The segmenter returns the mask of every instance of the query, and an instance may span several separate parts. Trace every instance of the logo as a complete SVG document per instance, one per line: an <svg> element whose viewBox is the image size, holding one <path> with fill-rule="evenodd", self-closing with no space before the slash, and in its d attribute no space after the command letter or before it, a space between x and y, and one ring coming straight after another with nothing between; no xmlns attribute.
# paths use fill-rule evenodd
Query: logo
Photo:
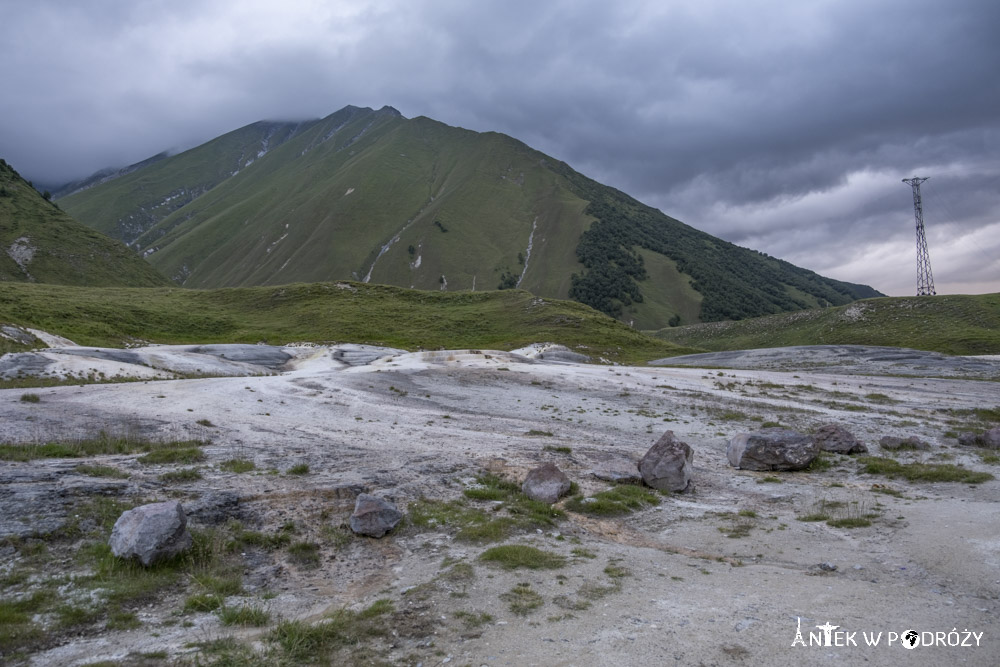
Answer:
<svg viewBox="0 0 1000 667"><path fill-rule="evenodd" d="M980 647L984 633L954 628L950 631L920 631L909 629L901 633L890 631L854 631L842 629L840 625L835 625L828 621L821 625L815 625L816 632L811 630L803 634L801 617L797 617L797 627L791 647L877 647L881 645L889 647L898 644L909 651L921 647L941 646L946 647Z"/></svg>

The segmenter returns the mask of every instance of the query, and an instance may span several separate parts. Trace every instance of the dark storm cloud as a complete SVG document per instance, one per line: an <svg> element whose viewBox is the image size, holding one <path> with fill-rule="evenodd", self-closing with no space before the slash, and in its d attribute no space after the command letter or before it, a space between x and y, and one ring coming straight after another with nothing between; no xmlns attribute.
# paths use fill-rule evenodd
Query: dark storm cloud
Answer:
<svg viewBox="0 0 1000 667"><path fill-rule="evenodd" d="M47 183L77 177L104 166L133 162L170 147L186 147L258 119L324 116L344 105L395 106L407 116L423 115L472 129L503 131L696 227L839 278L902 294L914 291L913 224L910 191L899 179L917 174L933 178L924 185L929 244L940 291L996 291L1000 289L1000 161L999 47L1000 5L991 1L923 2L568 2L285 2L35 2L17 10L0 28L9 95L0 98L0 153L28 176Z"/></svg>

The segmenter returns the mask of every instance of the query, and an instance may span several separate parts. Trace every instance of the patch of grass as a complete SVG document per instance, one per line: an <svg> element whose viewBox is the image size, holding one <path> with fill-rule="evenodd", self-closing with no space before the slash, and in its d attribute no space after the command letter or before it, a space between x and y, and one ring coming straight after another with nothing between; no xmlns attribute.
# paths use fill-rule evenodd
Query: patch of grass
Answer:
<svg viewBox="0 0 1000 667"><path fill-rule="evenodd" d="M827 524L834 527L847 528L867 527L872 525L872 522L868 519L864 517L844 517L842 518L832 518L827 520Z"/></svg>
<svg viewBox="0 0 1000 667"><path fill-rule="evenodd" d="M864 398L873 403L882 404L895 404L900 402L900 401L882 393L868 393Z"/></svg>
<svg viewBox="0 0 1000 667"><path fill-rule="evenodd" d="M977 453L982 463L993 465L1000 464L1000 455L995 450L981 449L977 451Z"/></svg>
<svg viewBox="0 0 1000 667"><path fill-rule="evenodd" d="M595 559L597 556L597 554L587 549L580 547L576 547L571 550L571 555L582 558L591 559Z"/></svg>
<svg viewBox="0 0 1000 667"><path fill-rule="evenodd" d="M500 595L500 599L508 602L510 611L518 615L527 615L543 605L544 601L540 594L534 591L528 583L519 583L509 591Z"/></svg>
<svg viewBox="0 0 1000 667"><path fill-rule="evenodd" d="M291 541L290 531L284 529L271 534L267 534L262 532L244 529L242 525L237 521L230 521L227 527L231 535L231 546L234 548L239 545L256 546L268 549L276 549L288 545Z"/></svg>
<svg viewBox="0 0 1000 667"><path fill-rule="evenodd" d="M543 449L543 451L547 451L562 454L568 455L572 454L572 448L568 446L556 446L546 445Z"/></svg>
<svg viewBox="0 0 1000 667"><path fill-rule="evenodd" d="M310 471L310 466L305 463L301 463L293 466L289 468L285 474L299 476L308 474Z"/></svg>
<svg viewBox="0 0 1000 667"><path fill-rule="evenodd" d="M17 461L24 462L41 458L87 458L102 455L134 454L144 452L148 455L160 452L186 451L193 450L200 452L199 447L208 443L201 441L156 441L136 436L126 431L122 433L114 433L102 430L96 436L79 439L30 444L0 444L0 460ZM186 463L195 461L172 461Z"/></svg>
<svg viewBox="0 0 1000 667"><path fill-rule="evenodd" d="M819 472L828 470L833 466L833 462L830 457L826 452L821 451L806 468L809 472Z"/></svg>
<svg viewBox="0 0 1000 667"><path fill-rule="evenodd" d="M170 471L162 474L159 477L160 480L167 483L184 483L199 480L203 478L198 468L187 468L174 471Z"/></svg>
<svg viewBox="0 0 1000 667"><path fill-rule="evenodd" d="M96 477L125 479L129 477L129 474L114 467L95 464L80 464L75 467L74 471L80 474Z"/></svg>
<svg viewBox="0 0 1000 667"><path fill-rule="evenodd" d="M31 403L39 403L41 399L39 395L34 393L25 393L20 396L20 402Z"/></svg>
<svg viewBox="0 0 1000 667"><path fill-rule="evenodd" d="M142 622L134 612L117 610L119 611L111 611L108 615L106 626L107 630L129 630L138 628L142 626Z"/></svg>
<svg viewBox="0 0 1000 667"><path fill-rule="evenodd" d="M528 436L553 437L554 434L552 432L532 429L524 434Z"/></svg>
<svg viewBox="0 0 1000 667"><path fill-rule="evenodd" d="M477 628L492 622L494 618L491 614L484 612L471 612L460 610L453 613L454 617L462 622L467 630Z"/></svg>
<svg viewBox="0 0 1000 667"><path fill-rule="evenodd" d="M344 649L357 646L364 640L388 635L390 626L383 617L392 612L392 604L379 601L359 612L341 609L334 612L318 623L312 624L302 621L283 621L265 637L266 641L275 645L287 664L315 664L322 655L330 664L344 664L327 657Z"/></svg>
<svg viewBox="0 0 1000 667"><path fill-rule="evenodd" d="M238 607L233 607L225 606L218 610L219 617L223 625L227 626L238 625L238 626L261 627L267 625L270 621L270 615L268 611L259 605L249 604L245 604Z"/></svg>
<svg viewBox="0 0 1000 667"><path fill-rule="evenodd" d="M885 486L883 485L873 484L870 490L875 493L878 493L895 497L900 498L904 497L903 493L891 487Z"/></svg>
<svg viewBox="0 0 1000 667"><path fill-rule="evenodd" d="M618 485L589 497L575 496L569 499L565 505L567 509L579 513L600 516L615 516L627 514L651 506L660 504L660 496L652 490L636 485Z"/></svg>
<svg viewBox="0 0 1000 667"><path fill-rule="evenodd" d="M758 484L772 483L776 484L783 483L783 480L778 477L771 475L763 477L756 480L757 485Z"/></svg>
<svg viewBox="0 0 1000 667"><path fill-rule="evenodd" d="M862 457L858 459L862 467L862 472L869 474L886 476L893 479L901 478L911 482L954 482L970 484L976 484L995 479L991 473L971 471L953 464L943 464L915 463L903 464L893 459L882 457Z"/></svg>
<svg viewBox="0 0 1000 667"><path fill-rule="evenodd" d="M213 427L217 426L209 420L207 419L200 419L196 421L196 423L205 427L215 428Z"/></svg>
<svg viewBox="0 0 1000 667"><path fill-rule="evenodd" d="M566 565L566 558L554 552L545 551L528 545L501 545L488 549L479 555L479 559L485 562L495 564L505 569L559 569Z"/></svg>
<svg viewBox="0 0 1000 667"><path fill-rule="evenodd" d="M197 613L210 612L219 608L223 605L224 601L223 597L214 593L199 593L186 597L182 610L186 613Z"/></svg>
<svg viewBox="0 0 1000 667"><path fill-rule="evenodd" d="M287 550L290 558L296 564L306 568L316 568L320 565L319 545L313 542L297 542L290 545Z"/></svg>
<svg viewBox="0 0 1000 667"><path fill-rule="evenodd" d="M138 458L138 462L146 465L167 464L190 464L204 461L206 457L203 451L198 447L192 447L181 446L177 447L159 447Z"/></svg>
<svg viewBox="0 0 1000 667"><path fill-rule="evenodd" d="M239 474L251 471L255 469L255 464L250 460L238 458L234 458L221 462L219 465L220 470Z"/></svg>

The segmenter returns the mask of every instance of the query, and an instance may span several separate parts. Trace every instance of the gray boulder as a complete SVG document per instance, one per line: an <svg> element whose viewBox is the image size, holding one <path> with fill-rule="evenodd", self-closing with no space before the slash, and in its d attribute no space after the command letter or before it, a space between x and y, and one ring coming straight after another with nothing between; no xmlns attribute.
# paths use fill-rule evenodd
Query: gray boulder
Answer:
<svg viewBox="0 0 1000 667"><path fill-rule="evenodd" d="M994 427L986 431L981 438L983 446L990 449L1000 449L1000 426Z"/></svg>
<svg viewBox="0 0 1000 667"><path fill-rule="evenodd" d="M974 432L961 432L958 437L958 444L962 446L971 447L975 447L980 446L981 436Z"/></svg>
<svg viewBox="0 0 1000 667"><path fill-rule="evenodd" d="M800 470L808 467L818 454L820 449L813 436L799 433L791 430L779 428L768 428L752 433L741 433L732 438L727 448L727 457L730 465L742 469L760 471L787 471Z"/></svg>
<svg viewBox="0 0 1000 667"><path fill-rule="evenodd" d="M677 439L672 431L667 431L647 452L638 464L638 469L644 483L651 487L662 491L679 492L686 490L689 486L692 475L693 449L687 444Z"/></svg>
<svg viewBox="0 0 1000 667"><path fill-rule="evenodd" d="M189 549L192 545L192 538L186 527L187 519L180 503L175 501L143 505L123 513L114 525L109 542L113 555L120 558L136 558L146 567L161 561L169 559Z"/></svg>
<svg viewBox="0 0 1000 667"><path fill-rule="evenodd" d="M891 436L885 436L880 439L879 444L882 449L890 451L903 450L931 450L930 444L914 436L910 436L906 438L902 438Z"/></svg>
<svg viewBox="0 0 1000 667"><path fill-rule="evenodd" d="M370 494L362 493L357 498L354 511L350 518L350 528L356 534L380 538L397 526L403 516L394 504L384 499Z"/></svg>
<svg viewBox="0 0 1000 667"><path fill-rule="evenodd" d="M553 463L546 463L529 471L521 487L523 493L533 500L539 501L551 504L557 502L559 498L567 493L571 487L571 483L567 476Z"/></svg>
<svg viewBox="0 0 1000 667"><path fill-rule="evenodd" d="M867 447L856 438L851 432L836 424L826 424L817 429L813 436L820 450L842 454L867 453Z"/></svg>

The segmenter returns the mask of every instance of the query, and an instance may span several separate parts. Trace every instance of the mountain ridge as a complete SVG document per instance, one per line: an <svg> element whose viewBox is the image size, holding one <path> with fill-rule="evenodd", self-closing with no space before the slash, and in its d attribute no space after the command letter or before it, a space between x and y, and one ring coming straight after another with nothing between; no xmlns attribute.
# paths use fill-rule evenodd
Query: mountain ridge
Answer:
<svg viewBox="0 0 1000 667"><path fill-rule="evenodd" d="M420 289L473 290L521 287L546 298L573 298L643 329L658 329L671 324L744 317L844 303L881 294L869 287L835 281L708 235L589 178L508 135L452 127L423 116L407 119L389 105L377 110L348 106L322 119L295 123L261 122L245 126L198 146L61 199L60 203L83 222L128 243L177 284L203 288L344 280L372 281Z"/></svg>

